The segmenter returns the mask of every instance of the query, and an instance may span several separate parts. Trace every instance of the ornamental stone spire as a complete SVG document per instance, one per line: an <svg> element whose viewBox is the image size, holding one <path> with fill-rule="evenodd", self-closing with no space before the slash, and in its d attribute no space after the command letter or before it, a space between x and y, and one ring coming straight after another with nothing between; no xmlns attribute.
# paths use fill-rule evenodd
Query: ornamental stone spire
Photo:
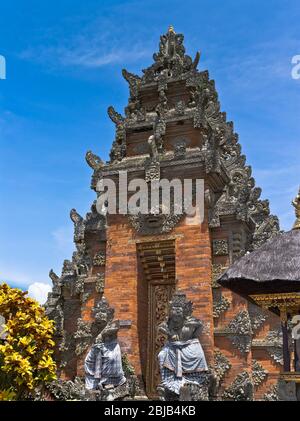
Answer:
<svg viewBox="0 0 300 421"><path fill-rule="evenodd" d="M294 206L295 210L296 217L296 221L293 227L294 230L299 229L300 229L300 187L299 190L298 194L294 200L293 199L292 205Z"/></svg>

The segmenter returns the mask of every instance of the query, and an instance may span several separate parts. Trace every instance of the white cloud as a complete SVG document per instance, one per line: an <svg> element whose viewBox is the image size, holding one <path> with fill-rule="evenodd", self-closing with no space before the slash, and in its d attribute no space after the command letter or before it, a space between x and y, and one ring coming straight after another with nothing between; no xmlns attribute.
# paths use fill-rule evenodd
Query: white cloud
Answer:
<svg viewBox="0 0 300 421"><path fill-rule="evenodd" d="M41 304L43 304L46 302L48 294L51 290L52 289L50 285L48 284L36 282L30 285L29 286L28 291L28 295L33 298Z"/></svg>

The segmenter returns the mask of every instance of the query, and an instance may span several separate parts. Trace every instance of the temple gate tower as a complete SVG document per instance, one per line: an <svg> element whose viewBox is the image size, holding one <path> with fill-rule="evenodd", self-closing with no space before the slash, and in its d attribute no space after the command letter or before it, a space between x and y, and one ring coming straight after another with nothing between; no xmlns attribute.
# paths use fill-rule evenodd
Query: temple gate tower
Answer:
<svg viewBox="0 0 300 421"><path fill-rule="evenodd" d="M183 292L194 305L194 315L204 324L200 340L208 363L218 374L218 398L239 400L253 399L276 399L274 385L282 365L280 326L276 316L261 310L239 296L220 287L216 280L229 265L248 251L254 250L279 231L278 219L270 214L268 200L260 200L261 190L255 183L231 122L227 122L225 113L221 112L214 81L209 79L208 71L198 71L200 53L193 59L185 53L183 34L177 34L171 26L167 33L160 37L159 51L153 55L154 63L139 76L123 70L123 75L129 86L130 97L123 116L112 107L108 107L108 115L117 128L110 155L110 161L105 163L92 152L87 152L86 159L93 171L91 187L96 190L99 180L114 179L118 191L120 173L126 172L128 181L144 179L150 187L151 181L197 179L204 180L205 211L202 223L197 214L192 218L184 214L178 217L173 211L168 215L157 213L130 215L120 211L115 214L99 215L95 202L85 219L72 209L71 215L75 228L74 240L76 248L71 261L65 260L60 278L51 272L54 287L47 304L48 312L57 322L57 356L61 378L68 379L83 376L83 360L96 334L95 309L103 296L115 310L115 317L120 320L119 338L123 352L134 369L147 396L155 397L159 378L157 355L166 340L156 329L166 318L169 302L174 291Z"/></svg>

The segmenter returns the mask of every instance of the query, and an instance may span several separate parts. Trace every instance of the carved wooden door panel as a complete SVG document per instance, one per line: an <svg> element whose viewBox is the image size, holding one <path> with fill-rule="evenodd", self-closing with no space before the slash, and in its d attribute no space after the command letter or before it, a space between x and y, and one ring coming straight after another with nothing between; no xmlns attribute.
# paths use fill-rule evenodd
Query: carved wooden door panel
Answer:
<svg viewBox="0 0 300 421"><path fill-rule="evenodd" d="M148 332L148 348L146 389L147 395L150 398L157 396L157 387L160 382L160 374L158 362L158 354L166 342L166 338L162 333L158 332L158 326L165 321L168 315L169 303L175 290L175 282L171 284L164 283L160 284L150 282L148 285L148 301L149 305Z"/></svg>

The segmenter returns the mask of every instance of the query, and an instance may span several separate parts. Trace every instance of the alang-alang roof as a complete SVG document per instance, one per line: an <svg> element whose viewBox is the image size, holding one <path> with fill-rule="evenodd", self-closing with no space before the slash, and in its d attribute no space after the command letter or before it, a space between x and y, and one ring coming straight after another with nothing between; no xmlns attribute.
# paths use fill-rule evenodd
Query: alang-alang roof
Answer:
<svg viewBox="0 0 300 421"><path fill-rule="evenodd" d="M279 234L267 242L257 250L244 256L226 271L219 281L221 285L245 296L258 293L287 292L300 292L300 192L293 203L296 209L297 220L292 231Z"/></svg>

